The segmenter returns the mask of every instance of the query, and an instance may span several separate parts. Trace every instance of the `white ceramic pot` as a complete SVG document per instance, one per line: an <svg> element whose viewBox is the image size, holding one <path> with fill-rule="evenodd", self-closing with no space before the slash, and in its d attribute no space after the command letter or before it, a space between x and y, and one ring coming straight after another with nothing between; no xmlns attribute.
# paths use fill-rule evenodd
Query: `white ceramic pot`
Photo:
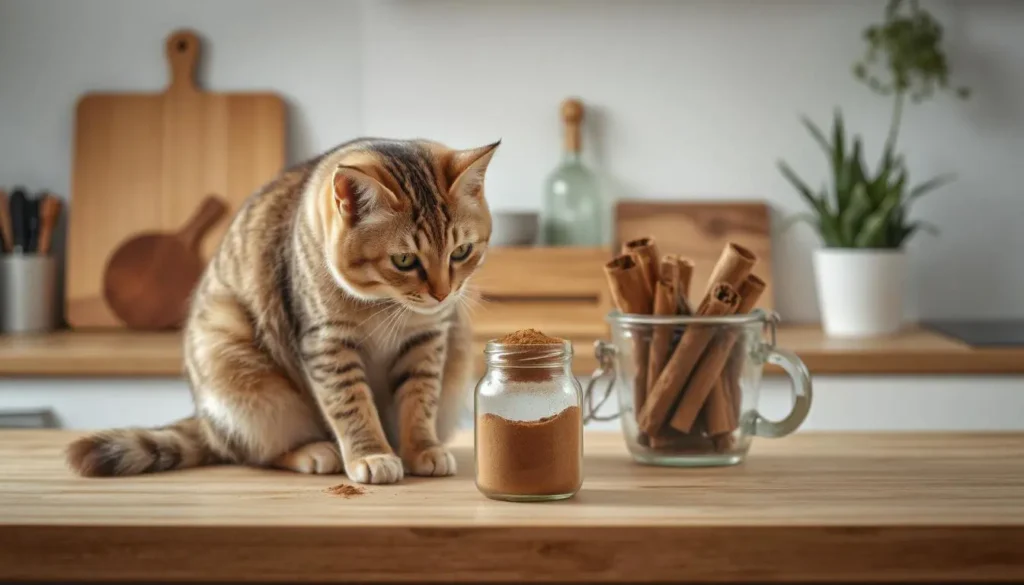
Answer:
<svg viewBox="0 0 1024 585"><path fill-rule="evenodd" d="M818 298L821 312L823 329L829 337L868 337L892 334L901 328L904 315L905 267L905 253L901 250L824 248L816 251L814 257Z"/></svg>

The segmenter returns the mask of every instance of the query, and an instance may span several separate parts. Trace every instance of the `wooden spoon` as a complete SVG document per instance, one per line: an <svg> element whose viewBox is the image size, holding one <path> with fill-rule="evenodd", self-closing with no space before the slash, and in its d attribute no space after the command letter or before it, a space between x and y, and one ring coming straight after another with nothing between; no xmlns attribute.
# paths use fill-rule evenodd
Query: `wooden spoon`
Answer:
<svg viewBox="0 0 1024 585"><path fill-rule="evenodd" d="M43 255L48 255L51 250L53 236L62 207L62 203L58 198L51 194L47 193L43 197L39 205L40 209L40 227L37 253Z"/></svg>
<svg viewBox="0 0 1024 585"><path fill-rule="evenodd" d="M6 191L0 189L0 233L0 239L2 239L2 248L5 253L10 253L13 249L14 244L13 239L13 234L12 223L10 215L9 206L8 195Z"/></svg>
<svg viewBox="0 0 1024 585"><path fill-rule="evenodd" d="M208 196L182 229L176 233L147 232L134 237L122 244L109 258L104 273L104 297L111 309L131 329L167 329L181 326L187 313L190 296L205 267L205 263L200 253L200 244L207 231L216 224L228 208L221 200L213 196Z"/></svg>

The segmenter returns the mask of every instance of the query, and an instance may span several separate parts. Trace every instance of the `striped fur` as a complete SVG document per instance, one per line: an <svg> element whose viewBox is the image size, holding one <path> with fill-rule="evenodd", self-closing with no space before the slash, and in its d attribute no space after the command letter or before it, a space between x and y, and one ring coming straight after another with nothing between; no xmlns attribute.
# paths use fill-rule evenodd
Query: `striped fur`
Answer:
<svg viewBox="0 0 1024 585"><path fill-rule="evenodd" d="M68 448L68 464L83 476L131 475L221 462L278 467L306 473L346 472L353 481L391 484L407 474L444 475L455 473L455 462L443 443L456 424L471 370L470 335L464 309L469 278L484 258L492 224L483 191L484 174L498 143L462 152L428 141L359 139L289 169L250 198L236 216L195 291L184 335L185 367L196 409L194 416L162 429L116 429L81 438ZM402 271L392 257L412 253L418 264Z"/></svg>

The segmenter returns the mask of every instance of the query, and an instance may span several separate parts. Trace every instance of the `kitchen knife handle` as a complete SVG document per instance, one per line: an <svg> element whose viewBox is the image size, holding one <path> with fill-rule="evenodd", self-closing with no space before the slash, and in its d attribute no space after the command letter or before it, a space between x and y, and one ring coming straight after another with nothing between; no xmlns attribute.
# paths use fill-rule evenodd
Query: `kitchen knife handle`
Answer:
<svg viewBox="0 0 1024 585"><path fill-rule="evenodd" d="M27 207L28 203L26 195L24 191L20 189L16 189L11 195L10 200L10 217L12 225L12 235L13 245L12 250L19 253L27 253Z"/></svg>
<svg viewBox="0 0 1024 585"><path fill-rule="evenodd" d="M10 253L13 249L13 235L12 228L9 205L9 198L6 191L0 189L0 236L2 239L3 252Z"/></svg>
<svg viewBox="0 0 1024 585"><path fill-rule="evenodd" d="M38 253L45 255L49 254L51 250L52 240L53 235L60 213L62 205L60 199L51 194L46 194L40 204L40 229L39 236Z"/></svg>
<svg viewBox="0 0 1024 585"><path fill-rule="evenodd" d="M36 196L29 196L27 200L26 213L26 252L32 254L37 253L40 225L40 197Z"/></svg>

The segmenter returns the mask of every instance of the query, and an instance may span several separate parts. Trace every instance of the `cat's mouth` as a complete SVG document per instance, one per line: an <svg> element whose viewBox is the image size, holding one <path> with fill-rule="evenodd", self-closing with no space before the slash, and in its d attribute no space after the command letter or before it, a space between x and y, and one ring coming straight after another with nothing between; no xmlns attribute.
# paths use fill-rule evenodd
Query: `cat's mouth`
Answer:
<svg viewBox="0 0 1024 585"><path fill-rule="evenodd" d="M417 313L427 315L432 315L440 312L457 303L461 290L454 291L442 301L438 301L432 297L425 297L419 296L415 298L407 297L403 304L411 310Z"/></svg>

